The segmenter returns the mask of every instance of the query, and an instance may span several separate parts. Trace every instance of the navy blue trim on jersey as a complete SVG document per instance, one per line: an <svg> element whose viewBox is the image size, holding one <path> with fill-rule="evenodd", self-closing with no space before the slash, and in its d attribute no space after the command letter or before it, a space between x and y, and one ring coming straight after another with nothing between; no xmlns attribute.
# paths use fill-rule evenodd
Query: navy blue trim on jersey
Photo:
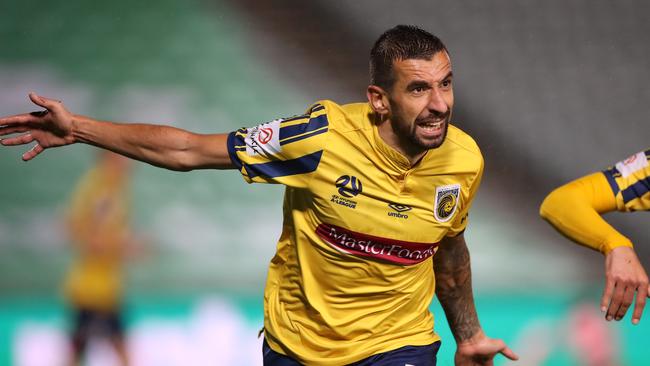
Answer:
<svg viewBox="0 0 650 366"><path fill-rule="evenodd" d="M637 198L639 198L645 194L650 191L650 177L646 177L645 179L637 181L637 182L631 185L622 191L623 202L626 203Z"/></svg>
<svg viewBox="0 0 650 366"><path fill-rule="evenodd" d="M281 121L283 122L281 123L294 121L300 119L307 118L309 117L311 113L319 111L325 109L324 105L319 104L315 104L306 114L295 116L290 117Z"/></svg>
<svg viewBox="0 0 650 366"><path fill-rule="evenodd" d="M309 112L311 113L319 111L324 109L326 108L322 105L320 104L316 104L312 106Z"/></svg>
<svg viewBox="0 0 650 366"><path fill-rule="evenodd" d="M327 115L322 115L310 119L305 123L283 127L280 128L280 137L279 135L280 144L283 145L289 142L298 141L296 140L286 140L298 135L301 135L328 126L328 120ZM328 129L322 129L325 131Z"/></svg>
<svg viewBox="0 0 650 366"><path fill-rule="evenodd" d="M231 162L237 169L241 169L242 165L241 161L237 155L236 151L241 149L236 147L243 145L245 149L245 142L243 138L236 133L240 131L232 132L228 135L227 142L227 146L228 152Z"/></svg>
<svg viewBox="0 0 650 366"><path fill-rule="evenodd" d="M290 143L302 140L323 133L327 132L328 131L327 127L322 129L318 130L302 135L297 136L293 138L287 139L280 142L280 145L284 145Z"/></svg>
<svg viewBox="0 0 650 366"><path fill-rule="evenodd" d="M301 119L305 119L309 117L311 115L309 114L303 114L305 115L301 115L290 117L286 119L282 119L281 122L282 123L289 122Z"/></svg>
<svg viewBox="0 0 650 366"><path fill-rule="evenodd" d="M617 195L620 190L620 189L614 177L615 174L619 174L618 170L614 167L604 171L603 172L611 188L614 195L615 196Z"/></svg>
<svg viewBox="0 0 650 366"><path fill-rule="evenodd" d="M647 159L648 160L650 160L650 149L648 150L647 150L644 152Z"/></svg>
<svg viewBox="0 0 650 366"><path fill-rule="evenodd" d="M246 164L245 168L249 178L253 178L259 176L270 178L292 175L299 174L303 174L315 171L320 161L323 151L322 149L318 151L295 159L281 161L281 160L255 164Z"/></svg>

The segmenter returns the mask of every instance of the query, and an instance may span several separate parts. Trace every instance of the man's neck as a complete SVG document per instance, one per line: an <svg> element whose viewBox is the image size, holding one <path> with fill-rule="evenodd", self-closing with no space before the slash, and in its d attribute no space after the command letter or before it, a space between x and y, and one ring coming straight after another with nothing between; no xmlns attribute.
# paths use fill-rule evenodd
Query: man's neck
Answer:
<svg viewBox="0 0 650 366"><path fill-rule="evenodd" d="M416 146L410 141L404 138L400 138L394 131L389 120L385 120L378 123L378 132L380 137L386 144L394 149L405 157L409 161L411 166L416 165L428 151L428 149L424 149Z"/></svg>

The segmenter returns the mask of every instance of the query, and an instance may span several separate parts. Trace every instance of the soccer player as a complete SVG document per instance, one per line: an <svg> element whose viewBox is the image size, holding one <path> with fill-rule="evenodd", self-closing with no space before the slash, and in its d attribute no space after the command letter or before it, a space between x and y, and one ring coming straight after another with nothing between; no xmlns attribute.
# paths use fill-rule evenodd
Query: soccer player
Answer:
<svg viewBox="0 0 650 366"><path fill-rule="evenodd" d="M122 267L127 255L136 243L135 236L129 226L129 199L130 161L124 157L105 150L100 156L96 165L83 176L74 190L67 217L68 232L76 250L75 260L68 273L65 283L65 292L66 298L74 313L74 323L71 338L74 365L81 365L89 341L103 337L109 341L122 365L128 365L124 328L121 309L123 290Z"/></svg>
<svg viewBox="0 0 650 366"><path fill-rule="evenodd" d="M567 237L587 247L599 251L605 255L605 286L600 305L608 321L622 319L630 306L634 301L634 310L632 316L632 324L639 324L647 298L650 293L648 277L633 248L632 242L607 223L600 215L615 210L629 212L650 209L650 150L638 153L618 163L604 171L587 175L566 184L552 191L545 199L540 208L540 215Z"/></svg>
<svg viewBox="0 0 650 366"><path fill-rule="evenodd" d="M275 256L271 261L265 290L264 365L434 365L440 342L429 307L435 292L443 307L457 343L456 365L491 365L497 352L513 360L518 357L500 340L487 337L479 324L472 293L470 259L463 233L468 222L468 212L482 176L483 158L472 138L450 123L453 104L452 69L447 49L437 37L415 26L396 26L381 35L370 52L371 85L367 89L367 102L341 105L325 99L314 104L302 115L275 120L226 134L197 134L167 126L104 122L71 113L58 101L31 94L30 99L45 111L0 118L0 135L19 134L2 140L3 145L37 144L22 156L29 161L48 148L81 142L94 145L164 168L182 171L197 169L238 169L247 182L285 184L284 221Z"/></svg>

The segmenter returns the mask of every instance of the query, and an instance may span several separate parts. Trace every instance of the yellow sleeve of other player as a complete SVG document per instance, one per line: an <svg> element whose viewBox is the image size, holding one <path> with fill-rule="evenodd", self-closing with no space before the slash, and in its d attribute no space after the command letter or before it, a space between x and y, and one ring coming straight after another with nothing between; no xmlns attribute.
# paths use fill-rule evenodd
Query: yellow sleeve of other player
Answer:
<svg viewBox="0 0 650 366"><path fill-rule="evenodd" d="M632 247L631 241L617 231L602 218L600 214L616 210L617 206L615 197L604 174L600 172L579 178L552 191L546 198L540 208L540 215L555 227L560 232L578 243L606 254L613 249L620 246Z"/></svg>
<svg viewBox="0 0 650 366"><path fill-rule="evenodd" d="M250 128L243 128L231 133L228 138L228 149L231 161L240 171L246 181L250 183L278 183L293 187L304 188L308 185L309 179L317 168L321 159L329 126L327 110L323 105L317 103L310 108L306 114L289 118L279 119Z"/></svg>

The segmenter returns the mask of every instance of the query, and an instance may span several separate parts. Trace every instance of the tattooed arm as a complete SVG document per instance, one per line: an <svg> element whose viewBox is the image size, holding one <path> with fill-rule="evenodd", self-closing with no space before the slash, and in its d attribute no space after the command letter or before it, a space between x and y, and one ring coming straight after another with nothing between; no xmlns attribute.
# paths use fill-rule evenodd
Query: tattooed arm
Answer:
<svg viewBox="0 0 650 366"><path fill-rule="evenodd" d="M470 258L463 234L453 237L446 237L441 243L439 249L434 257L434 270L436 278L436 294L442 306L448 320L449 325L457 343L457 349L455 357L456 366L477 365L492 365L494 356L499 352L511 360L517 360L518 356L501 340L488 338L482 331L476 311L472 291Z"/></svg>

